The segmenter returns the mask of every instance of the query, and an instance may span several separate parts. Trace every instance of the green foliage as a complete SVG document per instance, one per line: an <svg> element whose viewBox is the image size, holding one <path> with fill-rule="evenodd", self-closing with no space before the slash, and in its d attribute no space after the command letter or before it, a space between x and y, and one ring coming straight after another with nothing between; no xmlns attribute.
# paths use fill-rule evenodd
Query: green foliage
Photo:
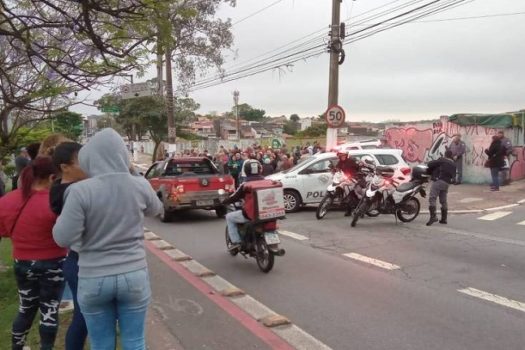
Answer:
<svg viewBox="0 0 525 350"><path fill-rule="evenodd" d="M287 121L283 128L283 132L290 135L295 135L298 131L300 127L300 124L294 121L290 120L288 121Z"/></svg>
<svg viewBox="0 0 525 350"><path fill-rule="evenodd" d="M299 115L295 114L291 114L293 115L290 115L290 120L294 122L299 122L300 118Z"/></svg>
<svg viewBox="0 0 525 350"><path fill-rule="evenodd" d="M317 137L326 135L327 126L324 122L323 124L319 124L313 125L305 130L297 133L296 136L303 137Z"/></svg>
<svg viewBox="0 0 525 350"><path fill-rule="evenodd" d="M262 121L264 118L265 114L265 110L253 108L253 107L246 103L245 103L238 105L238 109L239 117L242 119L249 121ZM237 107L233 107L233 112L235 116L236 111L235 108Z"/></svg>
<svg viewBox="0 0 525 350"><path fill-rule="evenodd" d="M82 115L74 112L68 111L64 111L58 113L54 115L53 121L54 125L54 131L62 134L70 139L78 141L83 131L83 120Z"/></svg>

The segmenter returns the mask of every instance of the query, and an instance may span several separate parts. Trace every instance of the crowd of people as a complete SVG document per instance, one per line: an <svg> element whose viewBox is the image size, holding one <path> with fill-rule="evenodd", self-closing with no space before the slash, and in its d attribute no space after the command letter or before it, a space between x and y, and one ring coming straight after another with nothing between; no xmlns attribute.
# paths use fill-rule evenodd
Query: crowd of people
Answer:
<svg viewBox="0 0 525 350"><path fill-rule="evenodd" d="M243 169L243 164L250 159L256 159L262 164L262 175L265 176L289 169L296 165L305 159L315 154L325 152L324 148L320 146L317 141L312 143L308 143L304 146L298 146L289 148L285 145L278 148L274 148L255 144L249 147L242 149L236 146L230 149L220 146L216 154L210 154L207 149L200 152L194 149L190 149L180 153L176 153L174 157L186 157L190 156L199 157L206 157L210 158L221 172L232 175L236 182L237 187L243 182L246 177L246 173ZM164 157L169 157L169 153L165 152Z"/></svg>
<svg viewBox="0 0 525 350"><path fill-rule="evenodd" d="M145 349L145 316L151 293L143 241L144 216L157 216L162 209L162 204L148 182L142 177L133 175L127 148L121 136L112 129L105 129L94 136L87 145L83 146L60 135L53 135L42 141L35 154L24 148L19 156L26 160L16 162L20 167L17 178L13 180L14 190L0 198L0 237L10 237L13 247L14 271L19 297L19 309L12 325L12 350L23 350L36 314L40 310L40 350L53 350L59 324L59 306L66 281L71 289L75 308L72 322L68 328L65 344L66 350L82 350L88 335L92 349L115 349L118 334L123 349Z"/></svg>

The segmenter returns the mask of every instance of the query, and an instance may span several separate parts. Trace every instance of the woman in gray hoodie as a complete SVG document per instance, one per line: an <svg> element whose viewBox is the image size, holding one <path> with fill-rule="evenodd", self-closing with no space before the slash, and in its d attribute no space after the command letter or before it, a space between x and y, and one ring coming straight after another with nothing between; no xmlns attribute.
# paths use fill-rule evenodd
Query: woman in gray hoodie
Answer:
<svg viewBox="0 0 525 350"><path fill-rule="evenodd" d="M73 184L66 190L64 208L53 230L54 239L60 246L74 248L79 254L78 302L86 321L92 349L111 349L115 347L117 319L120 332L121 344L124 349L145 349L145 319L147 307L151 297L144 245L144 216L156 216L162 211L162 204L146 179L129 174L130 162L126 146L120 135L112 129L105 129L98 133L79 151L78 158L80 166L89 178L81 182Z"/></svg>

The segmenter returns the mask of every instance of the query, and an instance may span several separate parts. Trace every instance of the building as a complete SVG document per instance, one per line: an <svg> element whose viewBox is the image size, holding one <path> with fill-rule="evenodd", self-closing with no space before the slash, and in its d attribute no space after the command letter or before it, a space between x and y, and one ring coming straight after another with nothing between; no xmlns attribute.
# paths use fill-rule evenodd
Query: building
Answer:
<svg viewBox="0 0 525 350"><path fill-rule="evenodd" d="M204 137L216 137L216 132L214 124L214 122L204 117L199 117L198 120L190 124L190 129L193 134Z"/></svg>

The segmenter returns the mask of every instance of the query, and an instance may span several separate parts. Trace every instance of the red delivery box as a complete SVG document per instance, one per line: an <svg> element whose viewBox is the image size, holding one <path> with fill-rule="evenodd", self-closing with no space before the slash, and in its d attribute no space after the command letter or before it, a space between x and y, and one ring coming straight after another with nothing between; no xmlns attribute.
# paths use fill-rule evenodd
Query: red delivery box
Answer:
<svg viewBox="0 0 525 350"><path fill-rule="evenodd" d="M249 219L256 222L277 220L285 217L284 201L282 183L270 180L258 180L244 183L245 191L245 199L244 210Z"/></svg>

